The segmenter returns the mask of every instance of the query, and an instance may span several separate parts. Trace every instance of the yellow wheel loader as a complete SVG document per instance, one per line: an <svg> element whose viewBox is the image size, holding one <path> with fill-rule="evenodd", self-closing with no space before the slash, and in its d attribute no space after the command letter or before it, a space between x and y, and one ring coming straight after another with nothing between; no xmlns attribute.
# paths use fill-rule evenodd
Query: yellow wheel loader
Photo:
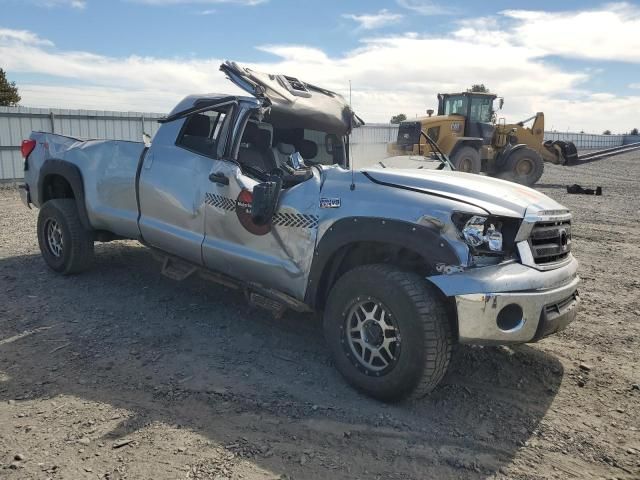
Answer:
<svg viewBox="0 0 640 480"><path fill-rule="evenodd" d="M425 136L429 136L448 157L457 170L473 173L481 172L531 186L542 176L545 161L557 164L566 164L577 160L577 151L574 143L558 141L554 142L544 142L544 114L541 112L517 124L508 124L502 119L496 123L497 116L493 102L498 98L495 94L475 92L438 94L438 114L433 116L433 110L427 110L428 116L400 123L397 141L388 145L388 154L393 155L429 155L433 152ZM500 97L498 108L502 108L504 100ZM532 121L530 128L524 125Z"/></svg>

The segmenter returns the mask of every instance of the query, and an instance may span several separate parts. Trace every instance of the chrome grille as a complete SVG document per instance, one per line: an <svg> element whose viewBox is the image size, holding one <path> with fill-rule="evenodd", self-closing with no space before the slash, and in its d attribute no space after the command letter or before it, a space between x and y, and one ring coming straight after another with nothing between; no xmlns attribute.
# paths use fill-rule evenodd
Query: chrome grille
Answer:
<svg viewBox="0 0 640 480"><path fill-rule="evenodd" d="M571 223L569 219L562 221L538 222L534 225L528 240L534 260L536 264L547 264L561 261L569 255L571 248Z"/></svg>

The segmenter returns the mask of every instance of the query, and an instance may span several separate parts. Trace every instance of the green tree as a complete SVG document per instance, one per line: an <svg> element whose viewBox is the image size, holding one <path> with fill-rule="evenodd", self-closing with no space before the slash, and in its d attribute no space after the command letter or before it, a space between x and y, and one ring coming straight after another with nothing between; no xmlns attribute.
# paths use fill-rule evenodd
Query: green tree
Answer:
<svg viewBox="0 0 640 480"><path fill-rule="evenodd" d="M639 135L639 131L638 128L634 128L630 131L630 135L637 136Z"/></svg>
<svg viewBox="0 0 640 480"><path fill-rule="evenodd" d="M608 129L604 131L603 134L604 135L610 135L613 133Z"/></svg>
<svg viewBox="0 0 640 480"><path fill-rule="evenodd" d="M16 106L20 102L21 98L18 93L18 89L15 82L9 82L6 77L4 70L0 67L0 106Z"/></svg>
<svg viewBox="0 0 640 480"><path fill-rule="evenodd" d="M400 114L395 115L391 118L390 123L393 124L398 124L406 120L407 118L405 114L404 113L400 113Z"/></svg>
<svg viewBox="0 0 640 480"><path fill-rule="evenodd" d="M491 91L483 84L473 84L470 89L469 91L471 92L484 93L488 93Z"/></svg>

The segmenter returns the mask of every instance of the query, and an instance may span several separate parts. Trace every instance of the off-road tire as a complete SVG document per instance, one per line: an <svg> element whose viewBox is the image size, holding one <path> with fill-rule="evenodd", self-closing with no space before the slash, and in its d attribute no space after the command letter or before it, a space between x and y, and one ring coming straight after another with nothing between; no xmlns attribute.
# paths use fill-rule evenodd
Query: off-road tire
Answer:
<svg viewBox="0 0 640 480"><path fill-rule="evenodd" d="M482 164L479 151L469 146L463 146L452 155L450 159L456 170L464 172L477 174L480 173Z"/></svg>
<svg viewBox="0 0 640 480"><path fill-rule="evenodd" d="M377 264L357 267L344 274L336 283L330 292L324 314L324 334L336 367L349 383L361 391L375 398L385 401L396 401L407 397L420 398L431 392L438 384L446 372L450 359L453 340L451 328L443 302L433 287L417 274L406 272L389 265ZM399 357L391 370L379 376L364 369L350 349L346 335L348 315L354 305L371 298L383 303L396 322L400 333Z"/></svg>
<svg viewBox="0 0 640 480"><path fill-rule="evenodd" d="M509 155L503 169L498 175L500 178L531 187L540 179L544 171L544 162L539 153L529 148L522 148Z"/></svg>
<svg viewBox="0 0 640 480"><path fill-rule="evenodd" d="M37 223L37 233L39 246L43 257L47 265L53 270L64 275L78 273L90 267L92 262L94 250L94 244L92 232L85 229L82 224L79 217L76 204L74 199L54 199L46 202L40 210ZM60 233L61 245L58 256L54 253L54 249L49 243L47 230L53 223Z"/></svg>

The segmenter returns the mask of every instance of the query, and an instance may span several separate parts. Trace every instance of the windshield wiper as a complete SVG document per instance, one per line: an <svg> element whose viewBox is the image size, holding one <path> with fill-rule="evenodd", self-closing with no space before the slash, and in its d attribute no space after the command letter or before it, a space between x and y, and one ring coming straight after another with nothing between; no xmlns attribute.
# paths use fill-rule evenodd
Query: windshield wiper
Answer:
<svg viewBox="0 0 640 480"><path fill-rule="evenodd" d="M434 153L436 153L439 155L439 159L444 165L448 165L453 171L455 168L448 158L437 145L435 141L423 130L421 130L421 136L424 137ZM421 155L420 149L420 145L418 141L418 154Z"/></svg>

